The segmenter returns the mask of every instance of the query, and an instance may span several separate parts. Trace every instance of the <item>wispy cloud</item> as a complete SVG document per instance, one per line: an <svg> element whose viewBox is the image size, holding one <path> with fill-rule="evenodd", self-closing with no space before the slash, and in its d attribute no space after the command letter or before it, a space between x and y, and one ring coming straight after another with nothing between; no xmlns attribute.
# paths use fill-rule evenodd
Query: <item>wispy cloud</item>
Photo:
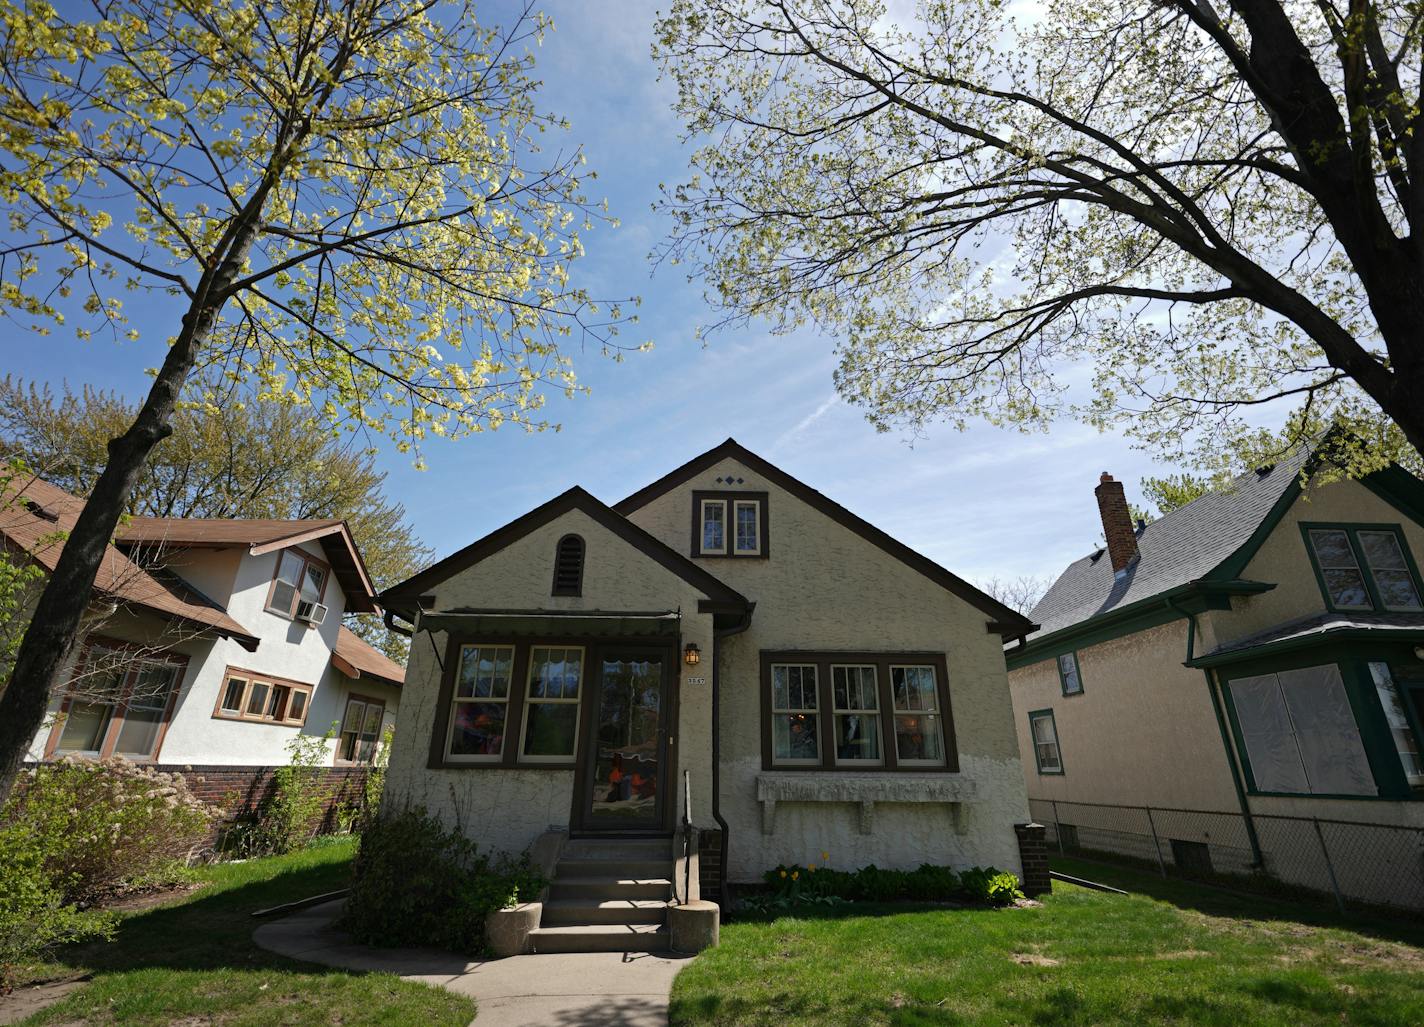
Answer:
<svg viewBox="0 0 1424 1027"><path fill-rule="evenodd" d="M800 436L824 417L834 408L841 404L842 400L837 393L832 392L810 413L805 416L794 425L776 438L771 447L773 451L777 451L797 440Z"/></svg>

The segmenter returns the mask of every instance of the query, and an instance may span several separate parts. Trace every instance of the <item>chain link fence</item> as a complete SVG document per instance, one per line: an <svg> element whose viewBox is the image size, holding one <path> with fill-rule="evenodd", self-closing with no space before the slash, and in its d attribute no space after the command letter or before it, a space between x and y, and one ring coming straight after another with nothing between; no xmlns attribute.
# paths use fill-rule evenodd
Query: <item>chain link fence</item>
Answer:
<svg viewBox="0 0 1424 1027"><path fill-rule="evenodd" d="M1249 820L1240 813L1030 799L1032 817L1045 826L1048 849L1065 854L1104 857L1153 867L1164 876L1173 875L1275 894L1332 898L1342 912L1348 907L1424 912L1424 829L1394 825L1255 814Z"/></svg>

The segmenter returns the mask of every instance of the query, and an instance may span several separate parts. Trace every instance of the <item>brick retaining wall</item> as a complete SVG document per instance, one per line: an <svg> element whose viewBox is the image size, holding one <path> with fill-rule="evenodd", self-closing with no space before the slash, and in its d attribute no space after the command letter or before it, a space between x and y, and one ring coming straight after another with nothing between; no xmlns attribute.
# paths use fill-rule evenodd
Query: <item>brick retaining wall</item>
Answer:
<svg viewBox="0 0 1424 1027"><path fill-rule="evenodd" d="M158 764L154 769L184 777L195 796L219 808L221 814L214 826L215 839L229 824L251 817L273 793L275 766L170 765ZM312 825L319 834L338 829L342 809L358 809L362 801L367 767L321 768L322 778L317 786L324 795L317 821Z"/></svg>

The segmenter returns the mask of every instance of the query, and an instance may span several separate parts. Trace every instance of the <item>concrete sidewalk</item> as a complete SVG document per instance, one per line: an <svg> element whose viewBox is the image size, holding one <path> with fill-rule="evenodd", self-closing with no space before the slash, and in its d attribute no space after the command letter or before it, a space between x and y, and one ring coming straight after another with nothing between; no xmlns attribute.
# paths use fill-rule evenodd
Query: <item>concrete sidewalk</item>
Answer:
<svg viewBox="0 0 1424 1027"><path fill-rule="evenodd" d="M667 1024L669 992L676 972L694 957L659 953L579 953L519 956L500 960L470 960L436 949L375 949L357 943L332 926L345 900L334 900L266 924L254 931L254 941L261 947L295 959L341 968L395 973L408 980L421 981L473 997L478 1002L477 1027L525 1027L529 1025L615 1025L619 1027L649 1027Z"/></svg>

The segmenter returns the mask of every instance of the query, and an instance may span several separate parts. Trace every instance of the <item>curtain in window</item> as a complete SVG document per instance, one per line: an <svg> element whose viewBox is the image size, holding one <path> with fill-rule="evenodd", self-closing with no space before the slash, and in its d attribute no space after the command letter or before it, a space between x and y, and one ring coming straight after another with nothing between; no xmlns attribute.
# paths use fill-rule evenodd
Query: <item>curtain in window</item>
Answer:
<svg viewBox="0 0 1424 1027"><path fill-rule="evenodd" d="M1334 664L1281 672L1279 676L1282 693L1294 724L1305 772L1314 794L1373 795L1377 791L1338 667Z"/></svg>
<svg viewBox="0 0 1424 1027"><path fill-rule="evenodd" d="M1231 680L1230 686L1231 695L1257 790L1307 794L1310 790L1285 703L1275 674Z"/></svg>
<svg viewBox="0 0 1424 1027"><path fill-rule="evenodd" d="M1257 790L1308 794L1373 795L1378 793L1338 666L1332 664L1231 680L1230 690Z"/></svg>

